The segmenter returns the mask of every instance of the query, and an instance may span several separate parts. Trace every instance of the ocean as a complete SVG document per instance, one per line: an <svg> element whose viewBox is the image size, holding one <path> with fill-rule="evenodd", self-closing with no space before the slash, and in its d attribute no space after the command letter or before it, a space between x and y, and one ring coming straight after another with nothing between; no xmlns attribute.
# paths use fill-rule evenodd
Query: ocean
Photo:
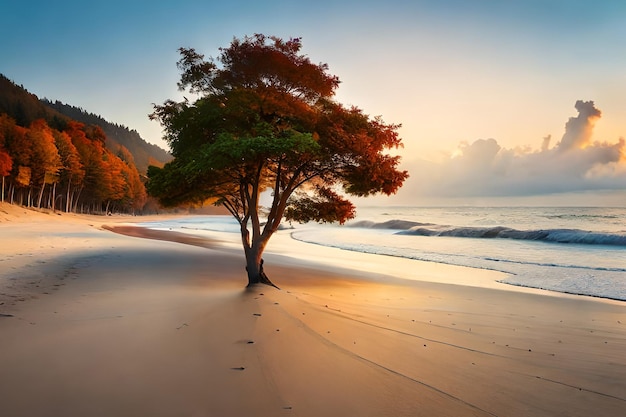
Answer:
<svg viewBox="0 0 626 417"><path fill-rule="evenodd" d="M278 233L289 233L291 238L302 242L385 256L387 261L389 256L499 271L507 273L502 283L566 293L626 301L626 208L570 207L364 207L358 209L357 218L343 225L284 223L285 229ZM144 223L146 227L179 230L190 233L224 232L238 234L238 225L231 216L191 216L165 222Z"/></svg>

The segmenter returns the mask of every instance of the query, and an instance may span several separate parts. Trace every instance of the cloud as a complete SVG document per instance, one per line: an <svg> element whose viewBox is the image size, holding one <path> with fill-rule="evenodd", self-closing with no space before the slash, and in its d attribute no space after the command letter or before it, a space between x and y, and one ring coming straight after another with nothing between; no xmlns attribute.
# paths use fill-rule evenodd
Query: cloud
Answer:
<svg viewBox="0 0 626 417"><path fill-rule="evenodd" d="M461 143L456 151L440 164L425 164L409 168L411 177L398 197L403 200L420 196L429 197L478 197L521 196L606 190L623 190L626 186L626 145L623 138L614 143L592 141L593 129L601 114L592 101L577 101L575 105L578 115L569 119L565 125L565 131L561 139L554 147L550 148L551 136L544 137L539 148L523 147L511 149L502 148L495 139L478 139L471 143Z"/></svg>
<svg viewBox="0 0 626 417"><path fill-rule="evenodd" d="M565 151L571 149L577 149L584 148L589 145L592 136L592 132L596 121L601 117L601 111L596 108L593 101L586 101L579 100L574 104L579 113L578 117L571 117L565 125L565 133L562 139L558 145L558 149Z"/></svg>

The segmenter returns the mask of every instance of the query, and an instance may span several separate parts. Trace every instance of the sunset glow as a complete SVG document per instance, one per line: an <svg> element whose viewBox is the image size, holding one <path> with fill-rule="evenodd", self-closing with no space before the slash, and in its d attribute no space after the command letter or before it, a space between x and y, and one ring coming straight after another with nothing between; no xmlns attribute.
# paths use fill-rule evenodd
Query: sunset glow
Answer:
<svg viewBox="0 0 626 417"><path fill-rule="evenodd" d="M356 105L371 115L381 115L387 123L401 123L403 165L412 174L403 192L388 201L393 204L418 204L426 199L460 195L453 184L460 186L468 198L589 192L620 193L625 185L622 137L626 134L626 83L623 76L626 61L620 42L626 35L626 6L620 2L602 2L590 10L585 1L526 1L496 2L447 0L439 2L317 2L314 6L275 1L262 4L238 1L218 5L188 2L178 5L109 2L80 12L68 2L54 6L42 1L31 11L32 3L1 6L7 21L0 30L3 39L1 72L39 96L67 102L134 129L148 141L165 147L159 123L147 119L153 104L182 95L175 88L178 74L175 65L177 47L193 47L210 57L234 37L257 33L302 37L305 52L313 62L328 62L330 72L342 80L336 99L347 105ZM589 116L584 131L577 131L575 139L566 134L568 119L581 117L576 102L593 102L599 114ZM490 161L468 178L487 177L484 189L477 183L462 184L463 169L473 169L479 161ZM558 151L568 144L580 151L567 156ZM433 178L444 179L434 187Z"/></svg>

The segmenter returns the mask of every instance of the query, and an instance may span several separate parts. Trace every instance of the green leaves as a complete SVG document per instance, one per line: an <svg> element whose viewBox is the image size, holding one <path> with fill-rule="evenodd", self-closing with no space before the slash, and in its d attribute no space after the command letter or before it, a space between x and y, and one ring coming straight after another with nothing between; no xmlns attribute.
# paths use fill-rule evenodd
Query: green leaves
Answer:
<svg viewBox="0 0 626 417"><path fill-rule="evenodd" d="M148 193L159 200L162 205L166 207L174 207L178 205L189 203L200 203L212 195L210 188L206 188L208 184L190 176L186 173L184 168L174 161L167 164L162 168L151 166L148 169L148 175L150 179L146 185ZM202 188L195 186L200 184Z"/></svg>
<svg viewBox="0 0 626 417"><path fill-rule="evenodd" d="M281 137L261 136L239 138L227 133L220 134L213 143L209 143L202 146L199 151L199 157L197 161L203 169L225 169L241 167L251 164L255 164L282 160L287 161L300 160L306 155L312 156L319 152L320 147L311 134L290 131L282 133Z"/></svg>

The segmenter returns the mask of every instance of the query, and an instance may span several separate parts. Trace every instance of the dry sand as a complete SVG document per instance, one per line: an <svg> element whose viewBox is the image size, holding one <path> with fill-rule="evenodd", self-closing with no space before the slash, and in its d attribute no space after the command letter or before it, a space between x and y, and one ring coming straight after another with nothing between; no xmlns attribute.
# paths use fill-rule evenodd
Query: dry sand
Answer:
<svg viewBox="0 0 626 417"><path fill-rule="evenodd" d="M438 278L464 275L492 282L497 274L435 264L412 263L425 280L405 280L353 268L351 263L376 264L376 256L332 251L346 257L346 269L332 268L305 257L298 259L267 253L267 271L282 290L262 286L246 290L242 254L232 242L201 240L180 234L150 232L150 239L138 238L142 230L130 227L133 218L45 214L1 204L0 209L0 413L1 417L38 416L151 416L624 416L626 412L626 303L516 291L514 287L451 285ZM117 227L129 236L103 229L103 225Z"/></svg>

